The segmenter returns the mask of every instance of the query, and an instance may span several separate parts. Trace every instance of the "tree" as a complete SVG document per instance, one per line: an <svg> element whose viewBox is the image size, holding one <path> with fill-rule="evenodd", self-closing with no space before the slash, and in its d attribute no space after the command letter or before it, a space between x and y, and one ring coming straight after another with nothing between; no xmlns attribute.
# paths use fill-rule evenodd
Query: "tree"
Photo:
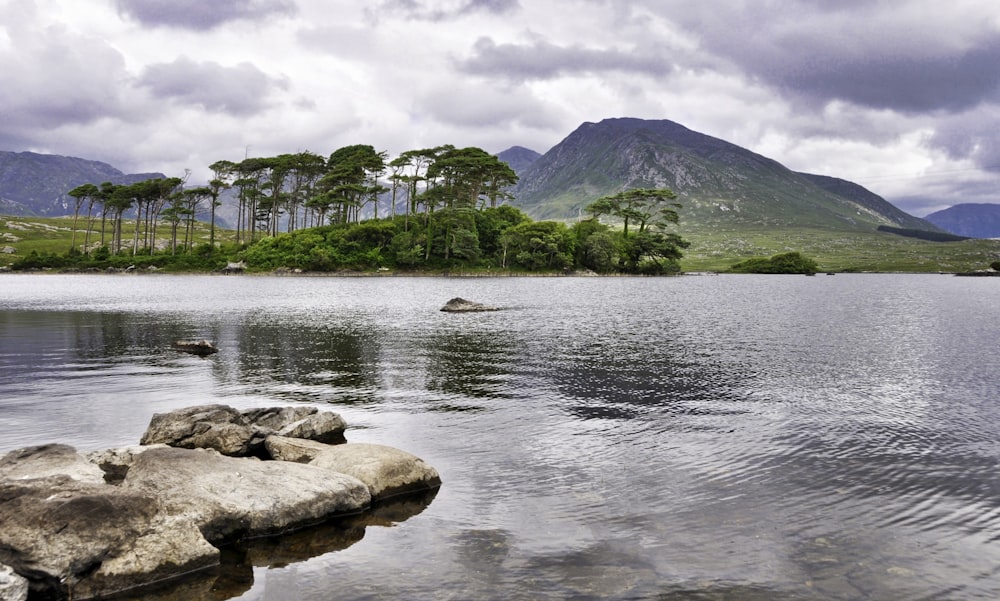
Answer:
<svg viewBox="0 0 1000 601"><path fill-rule="evenodd" d="M623 236L629 238L629 223L638 223L640 234L651 224L659 225L679 223L676 209L681 205L671 202L677 195L669 189L631 189L601 198L587 206L585 210L596 218L607 214L623 220Z"/></svg>
<svg viewBox="0 0 1000 601"><path fill-rule="evenodd" d="M774 255L769 258L754 257L731 266L730 271L738 273L776 274L798 274L813 275L817 273L818 266L815 260L806 257L797 252L791 252Z"/></svg>
<svg viewBox="0 0 1000 601"><path fill-rule="evenodd" d="M209 166L213 173L213 177L208 186L210 193L210 247L214 250L215 242L216 216L216 208L221 205L219 198L223 190L232 187L232 180L236 172L237 165L231 161L223 160L219 160Z"/></svg>
<svg viewBox="0 0 1000 601"><path fill-rule="evenodd" d="M71 250L76 250L77 221L81 206L85 201L89 200L91 208L94 200L99 194L99 190L97 186L91 183L87 183L77 187L69 191L67 194L75 199L72 232ZM88 211L88 222L89 220L89 209ZM88 226L88 236L89 234L89 224Z"/></svg>
<svg viewBox="0 0 1000 601"><path fill-rule="evenodd" d="M565 269L573 266L573 250L572 235L564 223L550 221L526 222L511 228L503 235L504 255L503 267L507 267L507 258L512 257L511 263L530 270Z"/></svg>
<svg viewBox="0 0 1000 601"><path fill-rule="evenodd" d="M677 210L681 206L673 201L677 197L670 189L631 189L600 198L586 207L586 211L594 216L595 221L605 214L623 220L623 229L618 247L618 268L625 273L663 273L679 270L679 259L683 256L680 248L686 248L689 244L678 235L665 231L680 221ZM637 230L630 236L629 225L637 225Z"/></svg>

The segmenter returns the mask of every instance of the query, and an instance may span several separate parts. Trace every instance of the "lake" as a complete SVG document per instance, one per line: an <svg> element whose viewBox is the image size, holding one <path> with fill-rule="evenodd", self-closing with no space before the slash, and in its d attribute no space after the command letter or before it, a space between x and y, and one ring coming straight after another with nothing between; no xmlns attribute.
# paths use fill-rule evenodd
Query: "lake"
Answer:
<svg viewBox="0 0 1000 601"><path fill-rule="evenodd" d="M434 498L411 500L373 515L229 553L228 571L216 581L141 599L329 600L337 599L898 600L997 599L1000 587L1000 279L931 275L844 275L830 276L689 276L673 278L467 278L102 275L0 275L0 450L63 441L84 450L136 444L154 413L196 404L223 403L239 408L301 404L337 411L349 422L348 441L389 444L420 456L439 470L444 484ZM204 358L173 352L170 343L180 338L214 339L220 353ZM438 309L454 296L505 308L493 313L447 314Z"/></svg>

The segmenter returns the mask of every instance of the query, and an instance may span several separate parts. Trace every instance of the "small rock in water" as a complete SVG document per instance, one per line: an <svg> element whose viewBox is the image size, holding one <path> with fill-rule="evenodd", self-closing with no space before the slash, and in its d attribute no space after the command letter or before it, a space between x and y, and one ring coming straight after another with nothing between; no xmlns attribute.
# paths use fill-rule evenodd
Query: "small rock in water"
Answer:
<svg viewBox="0 0 1000 601"><path fill-rule="evenodd" d="M442 307L441 311L446 312L471 312L494 311L499 311L498 307L490 306L456 297L450 300Z"/></svg>
<svg viewBox="0 0 1000 601"><path fill-rule="evenodd" d="M199 341L179 340L174 343L175 350L200 355L206 355L216 353L219 351L212 342L203 339Z"/></svg>

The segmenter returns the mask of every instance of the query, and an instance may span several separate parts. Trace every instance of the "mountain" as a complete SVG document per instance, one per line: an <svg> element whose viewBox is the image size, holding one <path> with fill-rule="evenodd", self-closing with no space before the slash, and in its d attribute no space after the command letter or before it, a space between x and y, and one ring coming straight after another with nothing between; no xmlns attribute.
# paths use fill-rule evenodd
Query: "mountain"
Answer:
<svg viewBox="0 0 1000 601"><path fill-rule="evenodd" d="M519 176L527 170L536 160L542 156L540 153L520 146L514 146L497 154L497 158L507 163Z"/></svg>
<svg viewBox="0 0 1000 601"><path fill-rule="evenodd" d="M924 219L943 229L954 234L976 238L1000 238L1000 205L990 204L967 203L955 205L949 208L929 214Z"/></svg>
<svg viewBox="0 0 1000 601"><path fill-rule="evenodd" d="M126 174L105 163L80 158L24 152L14 152L0 151L0 214L46 216L59 216L73 213L74 199L66 193L81 184L90 183L97 185L108 181L118 184L127 184L153 178L165 178L161 173Z"/></svg>
<svg viewBox="0 0 1000 601"><path fill-rule="evenodd" d="M588 203L602 196L628 188L668 188L679 194L682 226L685 230L713 227L758 226L872 231L879 225L938 231L932 224L902 212L882 198L855 184L834 178L793 172L778 162L728 142L689 129L672 121L619 118L584 124L525 169L514 191L517 205L537 219L577 218Z"/></svg>

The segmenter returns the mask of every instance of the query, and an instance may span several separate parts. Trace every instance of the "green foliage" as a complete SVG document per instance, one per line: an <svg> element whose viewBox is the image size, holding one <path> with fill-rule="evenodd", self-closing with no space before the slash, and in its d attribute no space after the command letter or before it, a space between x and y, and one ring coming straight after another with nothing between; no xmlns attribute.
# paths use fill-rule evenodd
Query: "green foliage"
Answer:
<svg viewBox="0 0 1000 601"><path fill-rule="evenodd" d="M565 270L573 265L574 240L569 228L561 222L544 221L540 222L526 222L508 229L502 238L506 249L505 257L509 258L508 264L532 271L541 270Z"/></svg>
<svg viewBox="0 0 1000 601"><path fill-rule="evenodd" d="M996 271L1000 271L1000 261L995 261L990 264L991 269L992 269Z"/></svg>
<svg viewBox="0 0 1000 601"><path fill-rule="evenodd" d="M679 261L683 255L680 249L689 247L689 243L676 234L666 231L680 220L677 211L680 205L671 201L677 196L669 189L631 189L600 198L586 207L586 211L594 217L577 225L577 263L602 274L615 269L624 273L653 275L678 272L680 268ZM624 224L620 234L613 236L606 230L599 229L598 219L603 216L612 216ZM630 233L630 225L638 226Z"/></svg>
<svg viewBox="0 0 1000 601"><path fill-rule="evenodd" d="M798 252L789 252L766 258L755 257L738 263L732 266L730 270L735 273L780 274L801 274L812 275L818 271L818 266L815 260L803 256Z"/></svg>

